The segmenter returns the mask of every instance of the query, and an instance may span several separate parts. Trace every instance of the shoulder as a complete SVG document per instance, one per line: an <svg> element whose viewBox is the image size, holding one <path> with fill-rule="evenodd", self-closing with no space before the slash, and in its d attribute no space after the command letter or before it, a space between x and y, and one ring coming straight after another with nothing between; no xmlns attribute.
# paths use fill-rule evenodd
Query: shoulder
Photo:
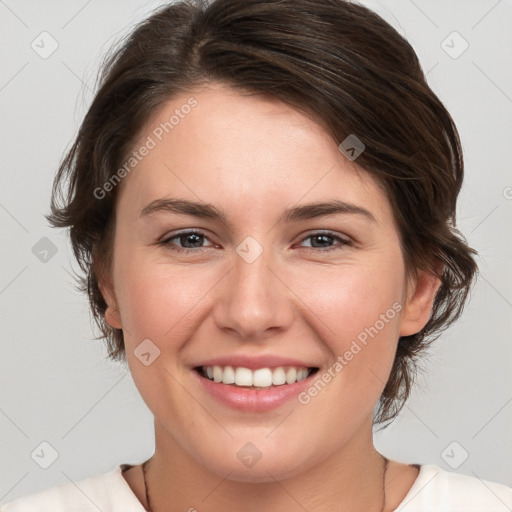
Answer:
<svg viewBox="0 0 512 512"><path fill-rule="evenodd" d="M131 491L122 474L120 465L109 472L95 475L76 482L71 482L59 485L20 497L0 506L0 512L99 512L113 512L118 509L124 512L144 512L144 508Z"/></svg>
<svg viewBox="0 0 512 512"><path fill-rule="evenodd" d="M394 512L428 512L432 511L441 512L480 512L484 510L488 512L510 512L512 508L512 488L505 485L483 479L477 476L470 476L447 471L435 465L422 465L417 479L400 505L396 508Z"/></svg>

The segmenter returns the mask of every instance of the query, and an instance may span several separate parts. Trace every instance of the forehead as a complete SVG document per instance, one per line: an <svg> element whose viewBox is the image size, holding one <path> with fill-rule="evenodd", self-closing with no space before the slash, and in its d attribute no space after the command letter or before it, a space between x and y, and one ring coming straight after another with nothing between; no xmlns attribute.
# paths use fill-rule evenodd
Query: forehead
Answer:
<svg viewBox="0 0 512 512"><path fill-rule="evenodd" d="M338 149L338 145L320 124L286 104L268 95L242 94L221 84L180 94L160 106L154 113L142 129L135 148L150 147L123 183L125 203L140 209L150 201L167 195L185 197L198 201L226 205L239 214L258 216L265 210L287 207L304 199L304 202L337 198L352 203L372 204L374 210L382 209L381 215L389 214L389 204L381 189L371 176L345 157Z"/></svg>

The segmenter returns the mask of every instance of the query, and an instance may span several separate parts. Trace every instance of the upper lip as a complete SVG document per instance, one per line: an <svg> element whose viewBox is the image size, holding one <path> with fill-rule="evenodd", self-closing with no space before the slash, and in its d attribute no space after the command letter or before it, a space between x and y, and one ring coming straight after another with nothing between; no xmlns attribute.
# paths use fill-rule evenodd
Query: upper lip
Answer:
<svg viewBox="0 0 512 512"><path fill-rule="evenodd" d="M289 366L311 368L317 368L317 365L294 358L277 355L236 355L222 356L202 361L194 365L194 367L230 366L237 367L243 367L251 369L266 368Z"/></svg>

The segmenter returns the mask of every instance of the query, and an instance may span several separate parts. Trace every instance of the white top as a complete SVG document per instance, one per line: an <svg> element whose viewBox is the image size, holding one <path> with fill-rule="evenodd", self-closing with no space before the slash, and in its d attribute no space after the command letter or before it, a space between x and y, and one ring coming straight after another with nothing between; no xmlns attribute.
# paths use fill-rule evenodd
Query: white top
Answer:
<svg viewBox="0 0 512 512"><path fill-rule="evenodd" d="M465 475L449 472L435 465L421 465L419 474L412 487L395 512L512 512L512 488L504 485ZM18 498L0 507L0 512L99 512L146 512L122 475L122 471L130 465L122 464L111 471L93 476L74 483L67 483Z"/></svg>

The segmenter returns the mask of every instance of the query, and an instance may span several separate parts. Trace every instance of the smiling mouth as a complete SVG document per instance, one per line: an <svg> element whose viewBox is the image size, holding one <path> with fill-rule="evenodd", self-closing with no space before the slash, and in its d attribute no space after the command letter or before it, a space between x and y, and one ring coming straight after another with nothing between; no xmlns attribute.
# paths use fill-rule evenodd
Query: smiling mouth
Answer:
<svg viewBox="0 0 512 512"><path fill-rule="evenodd" d="M293 384L304 380L317 372L319 368L315 367L283 366L271 368L267 367L255 369L251 369L243 367L225 366L214 365L216 366L201 366L194 368L200 376L213 382L242 388L258 390Z"/></svg>

